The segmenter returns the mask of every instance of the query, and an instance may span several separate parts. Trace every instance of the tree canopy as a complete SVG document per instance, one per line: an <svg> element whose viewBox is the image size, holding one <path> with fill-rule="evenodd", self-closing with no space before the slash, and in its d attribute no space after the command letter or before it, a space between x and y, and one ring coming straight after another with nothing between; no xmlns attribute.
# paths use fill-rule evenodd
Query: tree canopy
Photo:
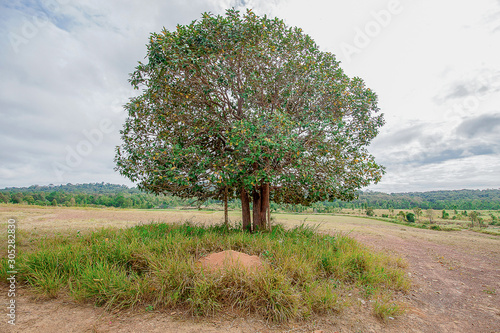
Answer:
<svg viewBox="0 0 500 333"><path fill-rule="evenodd" d="M314 41L299 28L286 26L282 20L258 16L249 10L243 15L232 8L223 17L205 13L200 20L187 25L179 25L175 31L152 32L147 49L147 63L139 63L129 80L135 89L144 89L125 106L128 116L122 131L122 145L116 148L117 171L136 182L139 188L155 193L167 193L183 197L196 197L202 201L209 198L219 199L240 196L242 203L243 226L251 229L249 203L253 202L253 228L266 228L269 201L308 204L319 200L354 199L358 189L380 179L384 170L365 149L383 124L383 117L378 111L376 94L366 87L360 78L350 78L343 72L333 54L321 51Z"/></svg>

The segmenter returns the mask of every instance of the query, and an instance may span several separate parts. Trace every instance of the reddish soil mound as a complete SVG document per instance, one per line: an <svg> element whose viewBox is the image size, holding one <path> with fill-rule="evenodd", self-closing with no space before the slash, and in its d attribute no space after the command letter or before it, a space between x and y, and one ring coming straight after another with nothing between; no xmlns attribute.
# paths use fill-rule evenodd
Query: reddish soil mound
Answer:
<svg viewBox="0 0 500 333"><path fill-rule="evenodd" d="M215 253L209 254L209 255L200 259L199 262L203 268L213 271L226 269L231 267L236 267L250 271L254 272L263 266L261 261L259 257L254 255L252 256L239 252L231 250Z"/></svg>

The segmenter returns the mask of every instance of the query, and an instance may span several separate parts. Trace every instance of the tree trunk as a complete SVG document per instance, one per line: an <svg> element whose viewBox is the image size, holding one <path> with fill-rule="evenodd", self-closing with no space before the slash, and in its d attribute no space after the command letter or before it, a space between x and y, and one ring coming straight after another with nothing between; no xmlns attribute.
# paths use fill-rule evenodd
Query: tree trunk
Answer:
<svg viewBox="0 0 500 333"><path fill-rule="evenodd" d="M269 202L270 196L270 192L269 183L265 183L261 185L261 197L260 218L260 224L261 230L270 230L270 206Z"/></svg>
<svg viewBox="0 0 500 333"><path fill-rule="evenodd" d="M241 189L241 194L242 216L242 226L244 231L252 231L251 221L250 208L249 202L250 202L248 193L247 192L243 186Z"/></svg>
<svg viewBox="0 0 500 333"><path fill-rule="evenodd" d="M254 231L258 231L263 230L261 223L261 202L262 204L261 197L261 193L260 186L257 186L253 191L253 223Z"/></svg>
<svg viewBox="0 0 500 333"><path fill-rule="evenodd" d="M229 227L228 210L228 189L229 188L225 187L224 198L224 223L226 227Z"/></svg>

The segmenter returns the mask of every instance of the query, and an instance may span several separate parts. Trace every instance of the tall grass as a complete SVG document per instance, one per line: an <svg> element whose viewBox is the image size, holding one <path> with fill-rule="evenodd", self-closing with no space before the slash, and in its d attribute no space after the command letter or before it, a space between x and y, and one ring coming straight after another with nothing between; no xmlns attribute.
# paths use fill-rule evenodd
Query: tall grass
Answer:
<svg viewBox="0 0 500 333"><path fill-rule="evenodd" d="M347 290L360 289L368 299L376 294L377 299L385 299L395 291L405 291L410 285L404 274L402 261L379 253L373 253L352 239L342 234L331 235L319 234L313 228L302 225L288 231L278 224L271 232L248 234L235 227L195 225L191 223L177 224L158 223L142 225L126 229L104 229L97 232L42 238L34 242L33 251L18 254L18 278L49 298L63 293L82 301L91 301L98 305L114 308L141 306L158 309L167 308L182 308L197 316L214 315L226 309L258 314L267 320L277 322L308 317L314 314L338 312L344 307ZM265 267L253 274L233 267L217 273L205 269L196 263L203 256L223 250L233 250L260 256ZM0 274L5 282L6 260L2 258ZM375 315L383 317L378 311Z"/></svg>

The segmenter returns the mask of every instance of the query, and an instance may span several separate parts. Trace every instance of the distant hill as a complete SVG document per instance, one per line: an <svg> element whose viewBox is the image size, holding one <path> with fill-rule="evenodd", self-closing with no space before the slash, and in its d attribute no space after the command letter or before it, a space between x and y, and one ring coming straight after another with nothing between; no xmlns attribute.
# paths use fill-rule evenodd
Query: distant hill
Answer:
<svg viewBox="0 0 500 333"><path fill-rule="evenodd" d="M433 191L425 192L393 193L390 194L370 191L360 193L358 200L354 201L358 204L364 204L376 208L410 209L414 207L419 207L423 209L433 208L434 209L451 209L474 210L496 210L500 209L500 189L474 190L467 190L462 190Z"/></svg>
<svg viewBox="0 0 500 333"><path fill-rule="evenodd" d="M136 188L130 188L125 185L120 185L105 183L90 183L84 184L49 185L45 186L35 185L28 187L11 187L0 190L0 202L23 203L43 205L52 205L83 206L90 205L140 208L192 206L194 201L168 196L157 196L145 193ZM360 191L358 199L350 202L346 202L337 200L313 204L319 208L358 208L369 207L381 209L410 209L416 206L425 209L490 210L500 210L500 189L489 189L487 190L462 190L395 193L390 194L379 192L368 191L364 192ZM289 205L279 205L273 204L273 207L295 210ZM232 200L233 207L238 208L238 200ZM220 203L212 200L208 203Z"/></svg>
<svg viewBox="0 0 500 333"><path fill-rule="evenodd" d="M76 193L101 194L131 193L142 193L139 189L135 188L130 188L125 185L120 185L107 183L101 182L103 183L95 183L73 184L69 183L64 185L34 185L27 187L6 187L5 189L1 189L0 192L5 192L5 191L18 193L35 192L43 192L47 193L55 191L59 192Z"/></svg>
<svg viewBox="0 0 500 333"><path fill-rule="evenodd" d="M130 188L124 185L120 185L105 183L69 184L63 185L51 185L45 186L35 185L28 187L11 187L0 190L0 202L9 203L19 203L41 205L90 206L100 206L130 208L165 208L189 205L190 201L168 196L148 194L143 192L136 188Z"/></svg>

